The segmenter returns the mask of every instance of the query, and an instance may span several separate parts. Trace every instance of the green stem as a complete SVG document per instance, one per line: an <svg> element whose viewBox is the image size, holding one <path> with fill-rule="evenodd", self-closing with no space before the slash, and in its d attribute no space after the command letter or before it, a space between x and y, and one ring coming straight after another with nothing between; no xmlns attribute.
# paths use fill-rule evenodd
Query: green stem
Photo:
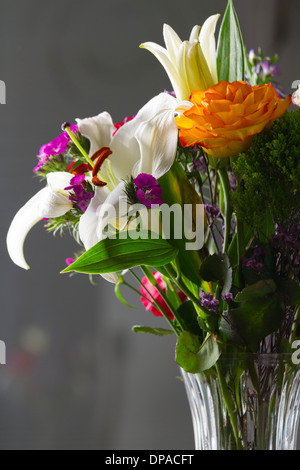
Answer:
<svg viewBox="0 0 300 470"><path fill-rule="evenodd" d="M237 218L236 220L237 226L236 230L237 236L237 251L238 267L238 271L239 287L242 289L244 286L244 281L242 273L242 264L241 260L245 250L244 231L244 227L242 222Z"/></svg>
<svg viewBox="0 0 300 470"><path fill-rule="evenodd" d="M229 245L231 225L232 210L231 203L231 190L228 175L226 168L222 168L218 170L218 172L223 192L224 200L224 209L225 229L224 234L223 253L227 252L228 247Z"/></svg>
<svg viewBox="0 0 300 470"><path fill-rule="evenodd" d="M177 274L172 265L168 264L169 265L164 266L169 275L173 280L173 281L178 288L180 290L186 295L189 300L191 300L199 316L206 324L206 326L211 333L215 333L217 324L217 315L211 312L202 306L199 298L196 297L188 288L181 278L178 278Z"/></svg>
<svg viewBox="0 0 300 470"><path fill-rule="evenodd" d="M94 165L94 163L86 152L81 145L78 140L72 132L69 127L66 127L65 130L68 134L70 138L83 156L84 156L87 161L91 166L92 168Z"/></svg>
<svg viewBox="0 0 300 470"><path fill-rule="evenodd" d="M141 269L147 278L150 283L155 287L163 299L169 309L170 310L180 326L182 331L184 330L184 329L177 317L177 313L173 306L170 302L167 296L164 291L159 285L152 272L149 267L145 266L141 266Z"/></svg>
<svg viewBox="0 0 300 470"><path fill-rule="evenodd" d="M290 340L290 344L292 344L296 338L297 329L299 324L300 316L300 305L299 305L296 312L294 319L294 321L291 334Z"/></svg>
<svg viewBox="0 0 300 470"><path fill-rule="evenodd" d="M229 416L233 431L237 447L237 450L243 450L243 446L239 436L238 425L237 411L232 397L228 389L227 384L222 371L218 363L216 363L215 366L218 376L222 394L226 408Z"/></svg>
<svg viewBox="0 0 300 470"><path fill-rule="evenodd" d="M151 297L156 308L160 311L163 316L167 321L169 323L173 330L176 334L178 337L182 331L178 331L172 320L168 317L162 308L149 291L142 283L138 276L135 274L133 270L129 269L129 271L131 274L142 287L146 290L147 294ZM141 295L141 293L131 285L127 286L136 292L140 295ZM148 278L149 282L152 282L149 280Z"/></svg>

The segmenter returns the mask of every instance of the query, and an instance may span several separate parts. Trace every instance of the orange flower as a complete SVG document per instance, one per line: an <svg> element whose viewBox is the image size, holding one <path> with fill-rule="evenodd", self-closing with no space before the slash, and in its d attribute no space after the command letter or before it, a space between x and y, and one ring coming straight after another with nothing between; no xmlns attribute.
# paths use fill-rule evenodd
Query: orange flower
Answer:
<svg viewBox="0 0 300 470"><path fill-rule="evenodd" d="M252 136L261 132L269 123L283 114L291 104L291 94L285 99L279 98L274 87L271 83L260 86L252 86L242 81L236 81L232 83L222 81L205 91L196 91L192 93L190 100L193 106L175 119L180 130L180 141L184 147L196 145L203 147L206 153L215 157L229 157L246 150L250 147Z"/></svg>

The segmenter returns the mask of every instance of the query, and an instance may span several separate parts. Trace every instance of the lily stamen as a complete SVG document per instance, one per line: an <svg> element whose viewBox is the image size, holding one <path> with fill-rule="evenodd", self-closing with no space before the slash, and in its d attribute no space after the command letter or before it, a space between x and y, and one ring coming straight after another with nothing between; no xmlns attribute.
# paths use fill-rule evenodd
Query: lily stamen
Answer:
<svg viewBox="0 0 300 470"><path fill-rule="evenodd" d="M92 183L96 186L103 186L107 185L107 182L105 181L100 180L98 176L97 176L100 171L101 167L106 159L112 154L112 151L108 148L110 147L102 147L94 153L92 157L91 156L92 161L96 161L93 168L92 172L93 180L92 178Z"/></svg>

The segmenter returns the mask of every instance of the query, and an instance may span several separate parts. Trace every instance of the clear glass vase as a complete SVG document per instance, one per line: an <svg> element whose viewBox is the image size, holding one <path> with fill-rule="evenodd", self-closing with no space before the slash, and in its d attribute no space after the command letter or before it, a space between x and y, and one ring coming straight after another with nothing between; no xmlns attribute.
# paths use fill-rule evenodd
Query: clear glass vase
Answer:
<svg viewBox="0 0 300 470"><path fill-rule="evenodd" d="M196 450L296 450L299 419L300 413L300 368L292 363L290 355L282 354L237 354L222 356L214 367L208 371L197 374L182 372L192 416Z"/></svg>

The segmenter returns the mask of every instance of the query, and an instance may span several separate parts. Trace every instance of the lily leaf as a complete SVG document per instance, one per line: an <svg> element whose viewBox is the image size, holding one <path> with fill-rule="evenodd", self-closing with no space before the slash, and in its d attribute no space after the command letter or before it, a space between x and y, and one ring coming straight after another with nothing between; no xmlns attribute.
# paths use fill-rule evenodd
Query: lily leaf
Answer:
<svg viewBox="0 0 300 470"><path fill-rule="evenodd" d="M235 296L235 302L245 302L257 299L276 292L277 287L273 279L263 279L254 284L248 286Z"/></svg>
<svg viewBox="0 0 300 470"><path fill-rule="evenodd" d="M278 282L279 290L280 294L285 298L285 301L286 305L293 306L300 304L300 285L296 281L289 279L287 279L279 278Z"/></svg>
<svg viewBox="0 0 300 470"><path fill-rule="evenodd" d="M162 199L170 208L174 205L178 205L181 211L182 220L180 221L182 234L181 238L176 238L174 235L179 228L176 224L176 219L171 217L170 220L170 237L166 237L171 245L175 248L179 250L178 255L178 260L181 271L187 279L200 286L202 281L199 275L199 267L204 257L205 248L191 250L187 249L187 244L194 240L189 240L185 237L184 214L184 209L190 205L193 209L193 214L191 214L191 221L190 225L193 229L197 228L196 217L202 207L202 202L199 196L189 181L184 171L176 161L169 171L158 180L162 190ZM204 224L204 211L203 218L200 222ZM203 243L204 241L204 229L203 231Z"/></svg>
<svg viewBox="0 0 300 470"><path fill-rule="evenodd" d="M146 239L148 233L140 232L141 238L131 240L129 231L126 238L123 238L124 234L119 239L108 238L101 241L85 253L72 264L61 272L64 273L73 271L77 272L93 274L102 274L121 271L142 265L153 266L162 266L171 262L177 254L178 250L170 245L166 240L160 239ZM136 237L136 232L133 233Z"/></svg>
<svg viewBox="0 0 300 470"><path fill-rule="evenodd" d="M198 373L210 369L218 360L221 354L221 348L212 335L208 336L206 340L201 345L198 337L185 330L178 339L176 350L176 361L186 372L193 373Z"/></svg>
<svg viewBox="0 0 300 470"><path fill-rule="evenodd" d="M220 281L223 287L222 292L223 294L230 291L232 283L232 269L229 258L227 254L215 254L207 257L200 267L200 275L205 281L210 282L215 282Z"/></svg>
<svg viewBox="0 0 300 470"><path fill-rule="evenodd" d="M245 51L242 37L236 12L234 8L232 0L228 0L228 4L220 30L219 36L217 56L217 68L219 81L224 80L231 82L238 80L244 80L245 76Z"/></svg>
<svg viewBox="0 0 300 470"><path fill-rule="evenodd" d="M180 320L180 323L183 327L185 331L188 331L198 336L199 336L203 335L198 322L198 315L195 309L194 305L192 301L187 301L183 303L182 303L180 307L178 308L176 317Z"/></svg>
<svg viewBox="0 0 300 470"><path fill-rule="evenodd" d="M175 333L171 330L169 330L161 328L155 328L144 326L134 326L132 329L133 332L138 333L142 333L151 334L157 336L166 336L174 334Z"/></svg>
<svg viewBox="0 0 300 470"><path fill-rule="evenodd" d="M248 348L251 352L256 352L260 343L265 337L274 332L281 326L284 315L284 309L277 295L271 295L246 302L237 308L229 310L221 321L220 327L220 331L224 333L228 340L234 341L234 338L238 338L239 343L242 341ZM230 333L229 326L230 325L232 332ZM230 334L230 339L227 334Z"/></svg>

